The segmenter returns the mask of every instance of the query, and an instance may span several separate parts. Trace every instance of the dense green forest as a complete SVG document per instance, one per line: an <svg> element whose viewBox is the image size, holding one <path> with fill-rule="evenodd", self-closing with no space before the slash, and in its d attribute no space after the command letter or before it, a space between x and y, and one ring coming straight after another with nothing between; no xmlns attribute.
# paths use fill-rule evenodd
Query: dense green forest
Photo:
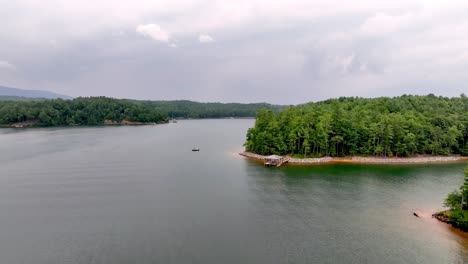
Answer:
<svg viewBox="0 0 468 264"><path fill-rule="evenodd" d="M40 126L75 125L94 125L104 123L104 119L119 122L123 120L138 122L158 122L172 118L211 118L234 117L254 117L259 109L263 108L278 112L282 107L263 103L251 104L229 103L201 103L183 100L175 101L143 101L124 99L115 99L103 97L77 98L72 100L31 98L4 96L0 96L0 124L10 124L31 121Z"/></svg>
<svg viewBox="0 0 468 264"><path fill-rule="evenodd" d="M167 120L167 115L153 108L140 103L131 102L127 100L115 99L103 97L94 97L92 98L79 98L71 100L54 99L50 100L20 101L0 101L0 124L10 124L20 122L34 122L35 125L44 126L75 125L92 125L103 124L105 119L117 122L124 120L136 122L159 122Z"/></svg>
<svg viewBox="0 0 468 264"><path fill-rule="evenodd" d="M309 157L358 155L373 156L410 156L418 154L444 155L451 154L468 155L468 99L463 93L460 97L450 98L431 95L425 96L415 96L405 95L393 98L379 98L369 99L353 97L334 99L286 108L278 114L268 110L261 110L257 115L255 126L248 130L245 146L247 151L265 155L270 154L301 156Z"/></svg>
<svg viewBox="0 0 468 264"><path fill-rule="evenodd" d="M143 101L144 104L153 107L157 110L167 114L169 117L178 118L211 118L234 117L255 117L258 110L263 108L272 110L273 112L277 112L284 106L273 105L262 103L240 104L242 103L203 103L184 100L177 100L175 101Z"/></svg>

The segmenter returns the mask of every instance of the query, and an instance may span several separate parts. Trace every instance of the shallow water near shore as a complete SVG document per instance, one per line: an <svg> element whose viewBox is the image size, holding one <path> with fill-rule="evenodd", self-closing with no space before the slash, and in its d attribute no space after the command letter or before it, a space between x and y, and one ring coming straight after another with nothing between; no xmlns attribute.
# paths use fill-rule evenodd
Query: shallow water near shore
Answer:
<svg viewBox="0 0 468 264"><path fill-rule="evenodd" d="M20 129L0 129L0 262L13 264L26 263L42 264L69 263L290 263L468 263L468 236L430 217L431 213L441 209L444 197L462 183L464 164L388 165L333 164L320 166L267 168L258 163L239 156L247 129L253 125L254 120L186 120L164 125L134 127L99 127ZM418 211L420 218L413 217L413 211ZM200 148L200 152L191 152L193 147Z"/></svg>

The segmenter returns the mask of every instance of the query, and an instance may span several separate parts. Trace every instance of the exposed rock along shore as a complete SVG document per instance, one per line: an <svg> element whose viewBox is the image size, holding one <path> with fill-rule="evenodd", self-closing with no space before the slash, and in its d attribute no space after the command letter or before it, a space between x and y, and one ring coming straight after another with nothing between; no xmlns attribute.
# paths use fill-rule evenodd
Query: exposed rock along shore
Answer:
<svg viewBox="0 0 468 264"><path fill-rule="evenodd" d="M294 158L290 157L288 163L295 165L318 164L335 162L340 163L351 163L374 164L412 164L435 163L455 162L457 161L468 160L468 157L452 156L434 156L420 157L398 158L390 158L368 157L364 157L352 156L354 157L336 158L329 157L315 158L302 158L304 159ZM242 152L238 154L248 158L253 159L264 161L267 156L257 154L249 152Z"/></svg>
<svg viewBox="0 0 468 264"><path fill-rule="evenodd" d="M450 210L445 210L447 211L443 211L438 213L435 213L431 216L442 222L449 224L451 224L451 223L448 217L448 212L449 214Z"/></svg>
<svg viewBox="0 0 468 264"><path fill-rule="evenodd" d="M384 164L391 163L426 163L447 162L458 161L463 159L462 157L456 156L442 156L420 157L398 158L394 158L362 157L358 157L354 156L351 160L354 162L369 163L380 163Z"/></svg>
<svg viewBox="0 0 468 264"><path fill-rule="evenodd" d="M160 121L156 123L152 122L141 122L124 120L118 121L108 120L104 120L104 125L147 125L164 124L169 122L167 121Z"/></svg>
<svg viewBox="0 0 468 264"><path fill-rule="evenodd" d="M333 158L329 157L315 158L306 158L302 159L294 158L289 157L288 163L293 164L311 164L324 163L333 161ZM257 154L249 152L241 152L239 154L248 158L264 161L267 156Z"/></svg>

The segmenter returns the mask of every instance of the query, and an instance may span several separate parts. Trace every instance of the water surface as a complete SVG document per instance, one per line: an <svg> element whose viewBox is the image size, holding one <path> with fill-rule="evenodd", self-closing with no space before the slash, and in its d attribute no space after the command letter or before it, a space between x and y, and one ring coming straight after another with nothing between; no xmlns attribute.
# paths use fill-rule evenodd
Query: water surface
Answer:
<svg viewBox="0 0 468 264"><path fill-rule="evenodd" d="M134 127L97 127L30 129L26 130L0 129L0 262L9 264L160 263L468 263L468 236L430 218L430 213L441 208L444 196L462 183L464 164L391 166L363 165L332 165L300 167L266 168L260 164L245 159L235 154L241 150L247 128L253 125L254 120L189 120L165 125ZM415 210L420 210L424 217L418 219L411 214ZM201 152L191 152L192 147L199 147Z"/></svg>

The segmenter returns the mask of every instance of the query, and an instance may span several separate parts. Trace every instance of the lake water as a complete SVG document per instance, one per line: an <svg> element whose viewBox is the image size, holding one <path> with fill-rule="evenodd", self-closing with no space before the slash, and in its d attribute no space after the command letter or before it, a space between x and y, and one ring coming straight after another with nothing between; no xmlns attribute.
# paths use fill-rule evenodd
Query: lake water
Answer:
<svg viewBox="0 0 468 264"><path fill-rule="evenodd" d="M186 120L174 124L133 127L98 127L34 129L24 130L0 129L0 263L14 264L177 263L468 263L468 236L430 218L430 213L441 208L444 197L462 183L464 164L391 166L335 165L299 167L268 168L239 156L247 129L253 125L254 120ZM423 217L418 219L411 213L418 209ZM191 152L192 147L199 147L201 152Z"/></svg>

